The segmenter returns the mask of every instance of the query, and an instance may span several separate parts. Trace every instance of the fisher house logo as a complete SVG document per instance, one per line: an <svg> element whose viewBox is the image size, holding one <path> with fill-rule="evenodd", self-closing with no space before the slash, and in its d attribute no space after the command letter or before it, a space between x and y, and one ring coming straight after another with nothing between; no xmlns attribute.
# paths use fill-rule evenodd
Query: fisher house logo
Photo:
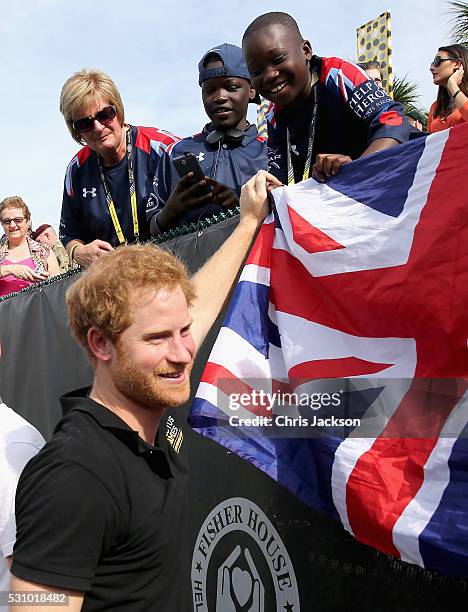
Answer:
<svg viewBox="0 0 468 612"><path fill-rule="evenodd" d="M194 548L191 574L194 609L197 612L270 612L275 611L300 612L299 594L294 570L287 551L278 533L268 518L258 506L248 499L236 497L225 500L214 508L206 518L201 528Z"/></svg>

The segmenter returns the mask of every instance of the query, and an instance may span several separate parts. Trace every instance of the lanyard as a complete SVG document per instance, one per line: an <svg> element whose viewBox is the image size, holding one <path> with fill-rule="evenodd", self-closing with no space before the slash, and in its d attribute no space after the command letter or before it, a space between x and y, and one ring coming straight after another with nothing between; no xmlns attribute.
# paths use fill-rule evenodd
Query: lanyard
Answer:
<svg viewBox="0 0 468 612"><path fill-rule="evenodd" d="M316 84L318 80L318 75L313 71L311 75L312 80L313 102L313 113L310 125L306 158L302 180L306 180L309 176L312 158L315 133L315 128L317 113L318 100ZM288 186L295 184L294 170L291 155L291 144L289 127L286 128L287 134L287 160L288 182Z"/></svg>
<svg viewBox="0 0 468 612"><path fill-rule="evenodd" d="M126 133L126 150L130 192L130 199L131 205L134 237L137 243L139 240L139 230L136 195L134 172L134 161L133 148L131 140L131 126ZM98 157L98 164L101 178L106 196L106 200L109 211L120 245L126 244L126 240L123 234L112 197L110 191L107 179L104 173L100 158Z"/></svg>

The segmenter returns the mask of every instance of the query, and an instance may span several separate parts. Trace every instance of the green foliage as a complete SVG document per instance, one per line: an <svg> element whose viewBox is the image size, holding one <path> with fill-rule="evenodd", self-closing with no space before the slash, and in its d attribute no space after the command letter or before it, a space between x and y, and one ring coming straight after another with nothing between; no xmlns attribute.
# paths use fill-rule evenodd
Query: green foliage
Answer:
<svg viewBox="0 0 468 612"><path fill-rule="evenodd" d="M416 115L422 123L427 123L427 112L419 107L418 100L420 96L418 92L418 85L408 80L407 76L400 78L395 76L393 87L393 96L394 100L402 104L407 115Z"/></svg>
<svg viewBox="0 0 468 612"><path fill-rule="evenodd" d="M450 20L451 26L451 30L450 32L454 43L462 44L468 47L468 2L452 1L448 2L449 8L448 12L453 16Z"/></svg>

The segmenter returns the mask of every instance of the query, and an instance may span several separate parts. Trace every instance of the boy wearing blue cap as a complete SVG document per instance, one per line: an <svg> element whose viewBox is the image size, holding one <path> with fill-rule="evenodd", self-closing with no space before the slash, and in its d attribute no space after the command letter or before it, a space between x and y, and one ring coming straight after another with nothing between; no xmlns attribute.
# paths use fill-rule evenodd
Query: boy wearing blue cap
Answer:
<svg viewBox="0 0 468 612"><path fill-rule="evenodd" d="M267 155L265 139L258 134L256 126L248 124L246 117L249 102L259 102L259 96L251 86L249 74L243 58L241 48L225 43L208 50L199 62L198 69L204 107L210 121L201 132L178 142L169 153L164 153L159 164L155 182L155 189L147 204L147 214L152 235L156 235L174 227L197 222L238 204L241 186L260 169L267 169ZM187 152L196 155L206 179L193 184L192 173L180 179L172 160ZM206 183L211 187L210 193L206 193Z"/></svg>

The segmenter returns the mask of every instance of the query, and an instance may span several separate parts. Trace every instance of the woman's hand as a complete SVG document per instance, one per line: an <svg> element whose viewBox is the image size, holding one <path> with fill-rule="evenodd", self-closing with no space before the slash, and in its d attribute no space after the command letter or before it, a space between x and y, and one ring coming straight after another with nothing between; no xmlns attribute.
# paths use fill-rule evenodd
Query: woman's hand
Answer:
<svg viewBox="0 0 468 612"><path fill-rule="evenodd" d="M6 265L1 265L1 276L4 277L10 275L12 275L19 279L34 282L38 282L47 279L49 275L47 271L38 272L23 264L10 264Z"/></svg>
<svg viewBox="0 0 468 612"><path fill-rule="evenodd" d="M460 65L449 78L447 82L447 90L452 97L460 88L463 79L464 73L464 69L462 65Z"/></svg>

